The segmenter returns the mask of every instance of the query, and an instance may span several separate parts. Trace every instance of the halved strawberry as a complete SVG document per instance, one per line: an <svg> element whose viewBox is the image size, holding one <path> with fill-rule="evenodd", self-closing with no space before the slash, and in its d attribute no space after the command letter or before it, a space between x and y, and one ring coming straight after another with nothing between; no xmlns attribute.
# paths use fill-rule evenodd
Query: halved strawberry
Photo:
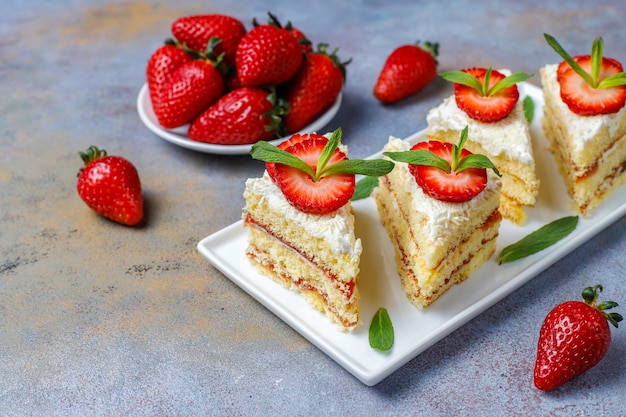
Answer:
<svg viewBox="0 0 626 417"><path fill-rule="evenodd" d="M514 85L504 88L492 95L484 94L472 87L455 82L454 87L455 99L458 107L468 115L472 119L485 122L492 122L500 120L506 117L513 109L519 98L518 87ZM483 68L469 68L461 71L474 76L483 85L488 70ZM490 89L506 77L496 70L492 70L487 89Z"/></svg>
<svg viewBox="0 0 626 417"><path fill-rule="evenodd" d="M557 70L557 79L559 79L561 98L571 111L579 115L583 116L614 113L623 107L626 102L626 85L621 85L608 88L594 88L584 79L568 64L567 65L559 78ZM602 58L600 69L598 76L598 82L610 76L623 72L623 67L619 62L611 58ZM576 60L582 69L591 74L592 65L590 56L584 56Z"/></svg>
<svg viewBox="0 0 626 417"><path fill-rule="evenodd" d="M485 168L470 168L457 172L453 171L447 172L437 167L424 165L409 164L409 170L426 194L438 200L450 202L461 202L470 200L484 190L487 184L487 172ZM434 140L424 142L420 142L413 146L410 150L424 150L429 151L452 164L452 159L453 145L449 143L445 143ZM463 148L460 155L461 159L473 153Z"/></svg>
<svg viewBox="0 0 626 417"><path fill-rule="evenodd" d="M292 146L305 140L311 139L313 135L320 136L316 134L294 134L286 140L276 146L280 149L285 150L289 153L288 148ZM277 180L275 178L276 168L275 170L276 163L272 162L266 162L266 169L270 177L273 181Z"/></svg>
<svg viewBox="0 0 626 417"><path fill-rule="evenodd" d="M355 174L336 174L325 176L316 180L302 170L278 163L275 167L275 182L291 205L301 211L312 214L327 214L340 208L350 200L355 190ZM326 137L316 134L311 134L309 138L288 147L286 151L296 156L311 167L313 171L317 172L317 164L321 154L328 141ZM332 164L343 160L347 160L347 156L339 150L335 149L327 164Z"/></svg>
<svg viewBox="0 0 626 417"><path fill-rule="evenodd" d="M588 116L614 113L620 110L626 103L626 75L621 64L613 58L603 58L603 40L600 36L593 41L590 55L571 57L563 48L554 37L548 34L544 34L546 41L564 60L557 69L557 80L560 85L560 94L563 101L573 113L583 116Z"/></svg>

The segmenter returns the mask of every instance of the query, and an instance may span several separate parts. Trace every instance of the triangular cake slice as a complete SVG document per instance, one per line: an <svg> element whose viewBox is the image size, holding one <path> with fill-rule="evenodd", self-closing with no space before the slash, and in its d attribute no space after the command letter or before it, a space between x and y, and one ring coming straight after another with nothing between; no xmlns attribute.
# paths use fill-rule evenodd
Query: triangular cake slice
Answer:
<svg viewBox="0 0 626 417"><path fill-rule="evenodd" d="M527 218L525 208L534 206L539 189L540 182L537 176L531 136L521 101L517 99L512 109L504 118L496 121L482 121L474 119L458 106L454 94L444 100L439 106L430 110L427 116L427 136L432 139L443 140L452 143L457 142L461 130L467 126L469 134L466 148L475 153L487 155L496 165L502 174L502 186L500 211L502 216L519 225L524 224ZM509 76L510 70L499 70L502 75Z"/></svg>
<svg viewBox="0 0 626 417"><path fill-rule="evenodd" d="M244 190L245 206L243 215L244 225L249 232L248 246L246 252L247 257L262 273L288 288L299 292L318 310L322 312L342 330L352 330L360 323L358 282L360 257L362 250L361 240L355 236L355 221L350 199L355 190L355 174L338 174L313 181L297 169L265 159L259 153L252 155L267 161L263 177L247 179ZM336 132L329 138L315 134L295 135L278 147L297 156L313 167L317 164L320 150L335 138ZM326 166L347 159L347 147L339 144ZM314 171L319 172L324 170L318 166Z"/></svg>
<svg viewBox="0 0 626 417"><path fill-rule="evenodd" d="M407 163L396 161L392 172L380 178L378 187L373 190L372 196L376 202L381 221L394 247L398 272L402 287L410 301L419 308L427 307L454 285L462 282L488 260L495 251L501 218L499 210L501 182L496 174L488 170L485 188L468 201L458 202L442 201L432 197L418 184ZM412 147L405 141L390 136L383 152L406 152Z"/></svg>

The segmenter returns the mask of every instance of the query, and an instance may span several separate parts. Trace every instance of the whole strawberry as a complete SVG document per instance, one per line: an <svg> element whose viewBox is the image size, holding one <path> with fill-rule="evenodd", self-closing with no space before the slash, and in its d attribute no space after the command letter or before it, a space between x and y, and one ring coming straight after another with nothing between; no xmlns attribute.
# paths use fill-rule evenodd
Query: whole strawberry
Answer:
<svg viewBox="0 0 626 417"><path fill-rule="evenodd" d="M311 43L305 34L299 29L293 26L289 20L284 28L290 34L297 40L305 54L314 51ZM272 25L278 28L283 28L283 27L279 20L276 16L269 12L268 13L268 24ZM253 18L253 25L258 27L258 22Z"/></svg>
<svg viewBox="0 0 626 417"><path fill-rule="evenodd" d="M403 45L393 50L386 60L375 84L373 94L379 101L385 104L392 103L415 94L423 89L434 80L437 74L437 67L438 43L425 42L422 46L418 43Z"/></svg>
<svg viewBox="0 0 626 417"><path fill-rule="evenodd" d="M303 59L303 51L297 39L287 29L277 27L271 24L257 25L252 29L241 39L236 52L236 66L237 76L244 86L260 86L271 85L275 86L283 83L290 79L298 71Z"/></svg>
<svg viewBox="0 0 626 417"><path fill-rule="evenodd" d="M78 175L77 186L77 191L81 199L93 210L103 216L116 222L131 226L138 224L143 218L143 198L140 180L136 169L132 163L120 156L107 156L106 150L101 150L92 145L84 152L79 153L84 163Z"/></svg>
<svg viewBox="0 0 626 417"><path fill-rule="evenodd" d="M161 94L154 111L158 121L161 126L168 129L179 127L189 123L205 110L224 93L224 76L221 70L221 60L211 53L211 48L221 42L216 38L212 38L207 49L207 54L193 60L184 63L175 70L162 90Z"/></svg>
<svg viewBox="0 0 626 417"><path fill-rule="evenodd" d="M227 93L195 119L188 130L188 138L196 141L224 145L237 145L254 143L260 140L269 140L275 138L279 133L282 137L282 116L286 110L284 102L278 99L275 92L257 87L240 87Z"/></svg>
<svg viewBox="0 0 626 417"><path fill-rule="evenodd" d="M194 58L182 47L169 39L166 43L153 52L148 61L146 69L146 76L149 94L153 108L157 107L166 85L175 71L185 63L190 61Z"/></svg>
<svg viewBox="0 0 626 417"><path fill-rule="evenodd" d="M624 320L619 313L607 313L603 311L618 306L615 302L604 302L596 305L597 296L602 290L601 284L593 287L586 287L582 293L584 301L569 301L556 306L546 317L541 327L539 336L537 357L534 373L534 384L538 389L546 391L554 389L560 386L596 365L605 356L611 341L611 332L607 322L613 324L617 329L619 321Z"/></svg>
<svg viewBox="0 0 626 417"><path fill-rule="evenodd" d="M235 60L235 55L238 43L245 34L246 30L242 22L235 18L227 15L212 14L210 15L196 15L180 17L173 22L171 26L172 33L178 42L185 44L189 48L203 53L206 50L209 40L214 37L220 38L221 42L215 49L215 55L219 55L224 52L223 61L228 65L234 64Z"/></svg>
<svg viewBox="0 0 626 417"><path fill-rule="evenodd" d="M336 50L330 54L326 52L327 44L320 44L317 52L307 54L302 65L294 77L281 88L281 95L289 105L289 111L284 121L286 129L292 133L298 132L318 117L334 103L343 88L345 77L345 67L350 61L342 63L336 55Z"/></svg>

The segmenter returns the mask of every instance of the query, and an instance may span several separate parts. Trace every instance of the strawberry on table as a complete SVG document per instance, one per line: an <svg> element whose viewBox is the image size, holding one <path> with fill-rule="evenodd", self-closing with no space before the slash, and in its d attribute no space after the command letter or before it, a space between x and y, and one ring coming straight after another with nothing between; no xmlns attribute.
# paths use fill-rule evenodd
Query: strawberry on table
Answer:
<svg viewBox="0 0 626 417"><path fill-rule="evenodd" d="M225 94L193 121L188 130L189 139L202 142L225 145L251 144L260 140L269 140L283 134L282 117L286 110L284 102L276 97L275 92L258 87L239 87Z"/></svg>
<svg viewBox="0 0 626 417"><path fill-rule="evenodd" d="M107 156L106 150L101 150L92 145L84 152L79 153L84 163L78 175L77 186L77 191L80 197L92 210L109 219L122 224L132 226L138 224L143 218L143 199L141 183L136 169L131 162L121 156Z"/></svg>
<svg viewBox="0 0 626 417"><path fill-rule="evenodd" d="M246 30L242 22L232 16L217 14L210 14L208 15L196 15L180 17L173 22L171 26L171 32L178 42L182 43L192 50L204 52L211 38L216 37L222 41L215 48L214 54L218 56L224 52L223 61L228 65L232 65L235 61L235 55L238 43L245 34Z"/></svg>
<svg viewBox="0 0 626 417"><path fill-rule="evenodd" d="M252 146L251 153L253 158L265 161L273 180L280 189L288 202L297 209L305 213L321 215L332 213L349 202L355 190L355 175L378 176L388 174L393 168L393 163L385 160L349 160L343 151L339 149L342 133L341 129L337 129L329 138L318 134L294 135L285 146L274 147L263 140Z"/></svg>
<svg viewBox="0 0 626 417"><path fill-rule="evenodd" d="M546 42L565 60L559 64L557 72L557 80L560 86L560 94L563 101L573 113L583 116L617 113L626 103L626 75L620 62L612 58L603 57L604 42L601 37L595 39L592 46L591 55L577 56L573 58L565 51L555 38L548 34L544 34Z"/></svg>
<svg viewBox="0 0 626 417"><path fill-rule="evenodd" d="M251 86L278 85L285 82L295 75L302 63L304 53L297 39L287 29L277 27L271 24L257 25L241 39L236 52L236 67L237 75L243 86Z"/></svg>
<svg viewBox="0 0 626 417"><path fill-rule="evenodd" d="M487 122L494 122L505 118L514 108L519 98L519 93L516 83L526 80L532 76L523 72L519 72L507 77L503 74L490 68L469 68L458 71L450 71L439 74L441 77L454 83L454 93L457 106L471 118L478 121Z"/></svg>
<svg viewBox="0 0 626 417"><path fill-rule="evenodd" d="M327 53L327 44L320 44L317 51L306 56L302 65L294 77L281 88L280 93L289 105L289 112L285 118L285 126L288 131L294 133L299 131L317 118L333 104L342 90L345 79L345 67L351 61L341 62L336 54L336 50L331 53Z"/></svg>
<svg viewBox="0 0 626 417"><path fill-rule="evenodd" d="M573 378L595 366L605 355L608 350L611 340L611 334L609 322L617 328L618 322L624 319L619 313L608 313L604 311L619 305L611 301L597 304L597 297L603 288L600 284L593 287L586 287L582 293L584 301L568 301L560 304L548 313L541 327L539 335L537 357L534 372L534 383L537 388L545 391L552 390L564 384Z"/></svg>
<svg viewBox="0 0 626 417"><path fill-rule="evenodd" d="M425 42L422 46L419 41L414 44L403 45L393 50L386 60L379 75L373 90L374 96L381 102L385 104L392 103L415 94L422 90L436 78L437 68L438 43Z"/></svg>
<svg viewBox="0 0 626 417"><path fill-rule="evenodd" d="M214 37L207 48L207 55L202 55L200 59L196 59L186 62L176 69L162 90L162 93L154 111L160 125L167 129L179 127L189 123L205 110L223 94L225 87L224 77L221 71L221 60L211 53L212 47L221 41Z"/></svg>
<svg viewBox="0 0 626 417"><path fill-rule="evenodd" d="M487 184L487 168L492 169L497 175L501 175L494 164L484 155L474 154L463 148L467 139L468 129L467 126L461 133L458 146L434 140L419 142L412 147L410 151L402 152L385 152L384 154L394 160L408 163L409 170L424 193L440 201L453 202L462 202L470 200L484 190Z"/></svg>

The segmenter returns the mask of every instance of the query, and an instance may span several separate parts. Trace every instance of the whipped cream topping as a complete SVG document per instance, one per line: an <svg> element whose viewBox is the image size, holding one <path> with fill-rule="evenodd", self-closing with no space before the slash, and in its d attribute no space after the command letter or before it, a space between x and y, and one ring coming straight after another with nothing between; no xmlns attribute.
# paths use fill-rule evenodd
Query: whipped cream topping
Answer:
<svg viewBox="0 0 626 417"><path fill-rule="evenodd" d="M459 226L468 220L476 206L482 204L487 198L487 193L500 185L500 179L489 170L487 187L478 195L467 202L453 203L437 200L425 194L410 172L407 163L395 162L396 168L400 170L404 179L404 191L411 195L414 210L424 214L428 217L425 229L430 239L434 241L438 239L444 239L448 236L455 233L455 226ZM411 144L390 135L388 143L384 147L384 152L401 152L410 150Z"/></svg>
<svg viewBox="0 0 626 417"><path fill-rule="evenodd" d="M579 152L582 152L588 142L592 140L602 128L607 127L611 137L615 136L620 120L625 117L626 110L626 106L621 109L616 113L606 115L586 116L580 116L572 112L562 100L560 97L560 86L556 78L558 64L551 64L544 67L544 83L543 87L546 92L556 98L555 102L564 117L565 122L571 129L571 131L576 132L572 137L574 141L574 149Z"/></svg>
<svg viewBox="0 0 626 417"><path fill-rule="evenodd" d="M525 164L534 164L532 145L530 139L528 126L524 118L522 102L520 100L508 116L496 122L482 122L471 119L457 106L454 96L450 96L439 106L430 110L427 116L428 130L433 133L440 131L454 130L459 132L468 126L468 139L481 145L489 154L496 155L504 154L510 159L519 161ZM511 75L509 70L498 70L506 76Z"/></svg>
<svg viewBox="0 0 626 417"><path fill-rule="evenodd" d="M360 239L355 239L351 213L349 204L345 205L335 212L327 215L318 215L301 212L292 206L286 199L278 187L265 172L262 178L251 178L246 181L246 187L255 193L261 195L274 210L282 214L287 219L303 228L312 236L326 240L337 254L346 254L354 258L359 257L362 251L362 244Z"/></svg>

